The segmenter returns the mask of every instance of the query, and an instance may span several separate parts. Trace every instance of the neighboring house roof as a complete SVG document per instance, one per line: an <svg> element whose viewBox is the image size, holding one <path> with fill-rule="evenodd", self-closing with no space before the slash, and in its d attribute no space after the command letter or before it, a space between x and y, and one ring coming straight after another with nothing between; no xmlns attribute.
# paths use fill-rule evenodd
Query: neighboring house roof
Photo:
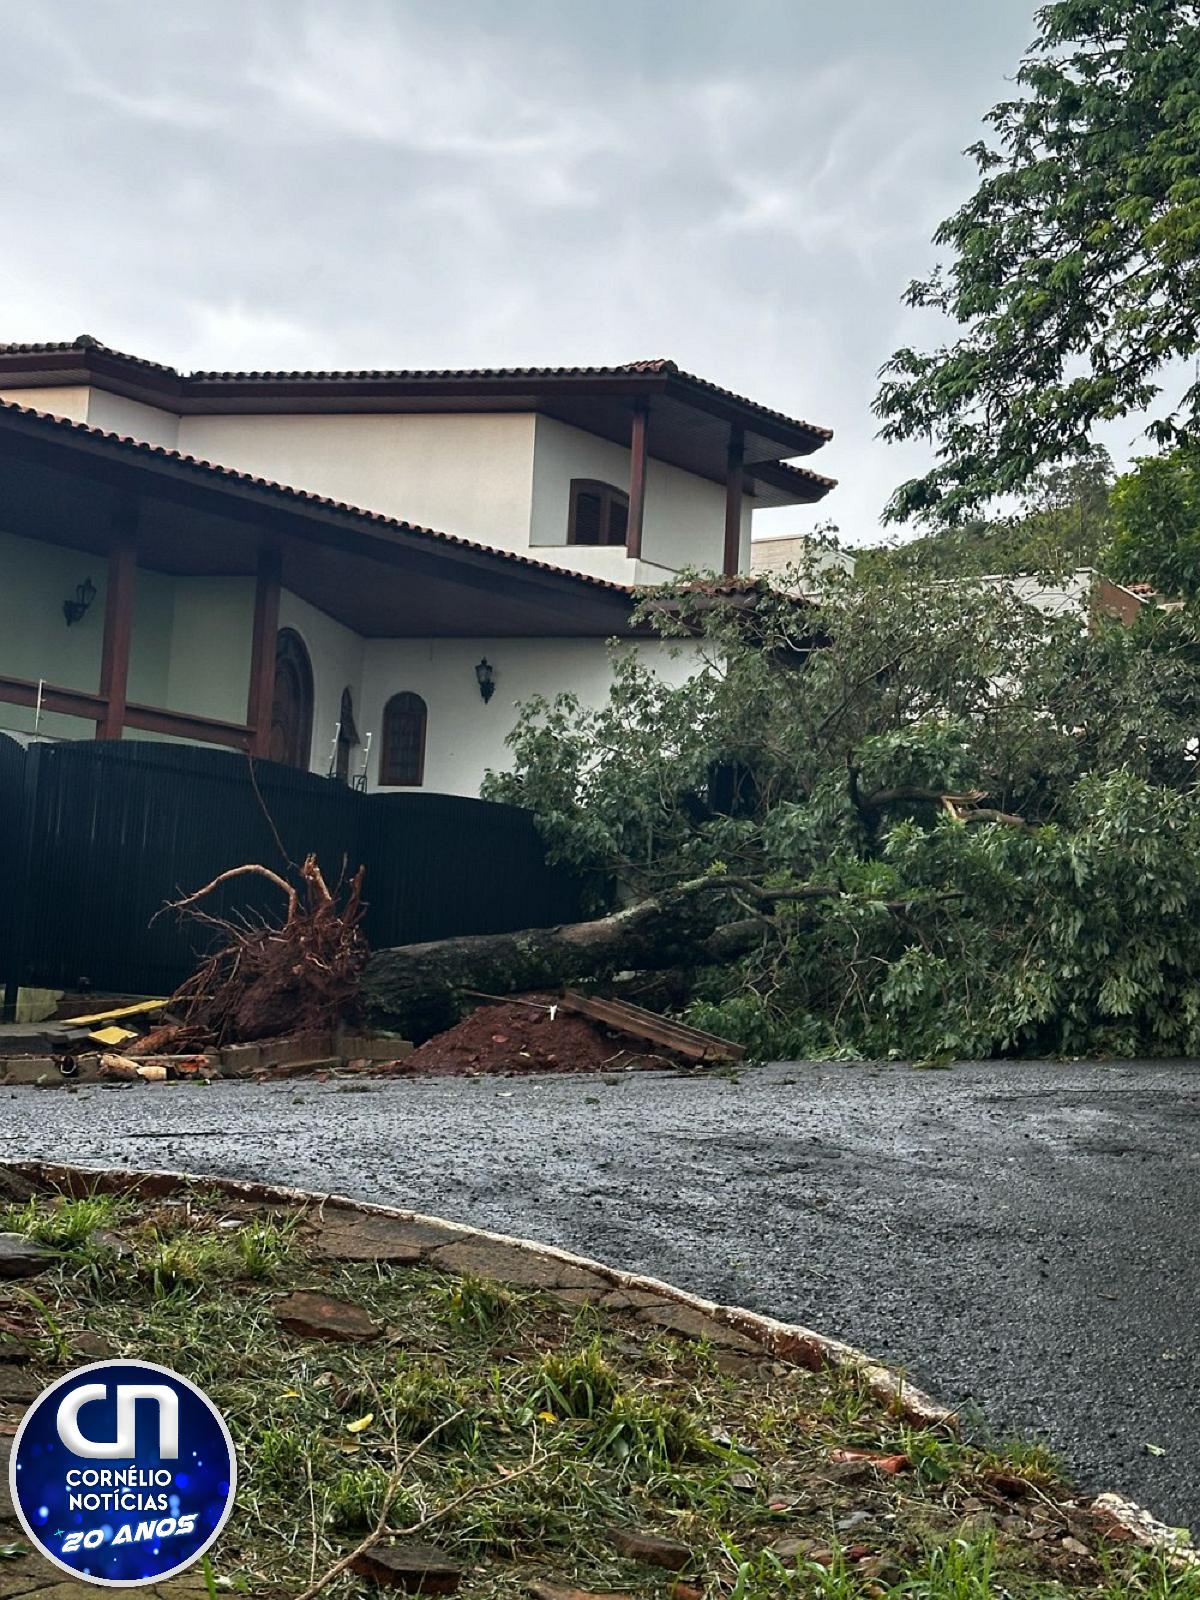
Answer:
<svg viewBox="0 0 1200 1600"><path fill-rule="evenodd" d="M488 582L502 586L505 574L527 576L525 603L560 605L563 633L623 631L633 604L630 587L374 512L62 418L0 400L0 461L7 455L41 468L98 474L118 492L129 487L166 495L167 484L191 483L225 499L245 527L247 500L263 509L262 523L269 526L271 509L288 514L287 529L303 533L305 524L334 525L349 534L368 535L375 543L374 552L360 543L354 548L376 560L386 558L377 545L453 552L458 567L491 574ZM87 549L103 549L107 536L103 516L72 522L70 506L38 506L47 519L59 518L59 533L70 530L71 537L61 539ZM21 494L9 468L5 474L6 509L21 508ZM240 541L245 571L253 571L258 540L249 536ZM172 524L168 516L154 535L161 550L169 550ZM354 603L369 607L375 596L359 595ZM230 569L214 554L213 572ZM473 625L464 632L487 634L488 627ZM589 627L577 626L586 615ZM167 560L164 570L175 570Z"/></svg>
<svg viewBox="0 0 1200 1600"><path fill-rule="evenodd" d="M184 415L297 412L534 411L627 445L630 414L637 402L650 404L650 454L684 469L723 482L730 426L743 429L745 469L763 506L818 501L834 486L834 479L780 464L788 457L810 455L830 440L832 431L759 404L685 370L669 359L645 360L610 366L400 370L232 372L188 372L119 352L84 334L67 343L0 344L0 387L13 388L87 383Z"/></svg>

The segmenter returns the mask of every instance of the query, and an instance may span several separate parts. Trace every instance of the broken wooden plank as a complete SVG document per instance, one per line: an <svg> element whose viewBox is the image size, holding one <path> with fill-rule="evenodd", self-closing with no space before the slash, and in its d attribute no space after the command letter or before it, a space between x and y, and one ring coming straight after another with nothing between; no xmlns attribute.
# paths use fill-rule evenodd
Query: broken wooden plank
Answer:
<svg viewBox="0 0 1200 1600"><path fill-rule="evenodd" d="M137 1015L148 1015L161 1010L167 1003L167 999L151 999L89 1015L63 1019L64 1024L74 1028L83 1028L114 1021Z"/></svg>
<svg viewBox="0 0 1200 1600"><path fill-rule="evenodd" d="M561 1008L587 1017L619 1032L657 1044L695 1061L736 1061L745 1057L744 1047L721 1037L673 1020L624 1001L585 996L566 989L559 1002Z"/></svg>

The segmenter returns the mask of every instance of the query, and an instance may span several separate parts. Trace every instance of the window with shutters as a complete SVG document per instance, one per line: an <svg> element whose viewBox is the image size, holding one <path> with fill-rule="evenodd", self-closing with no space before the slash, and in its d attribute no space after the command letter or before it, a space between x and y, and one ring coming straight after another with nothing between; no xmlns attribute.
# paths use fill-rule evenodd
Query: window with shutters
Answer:
<svg viewBox="0 0 1200 1600"><path fill-rule="evenodd" d="M421 786L423 781L427 718L427 708L423 699L415 693L401 692L391 696L384 709L379 774L379 786Z"/></svg>
<svg viewBox="0 0 1200 1600"><path fill-rule="evenodd" d="M571 482L570 507L567 539L569 544L582 545L625 546L628 517L628 495L616 487L597 480L576 479Z"/></svg>

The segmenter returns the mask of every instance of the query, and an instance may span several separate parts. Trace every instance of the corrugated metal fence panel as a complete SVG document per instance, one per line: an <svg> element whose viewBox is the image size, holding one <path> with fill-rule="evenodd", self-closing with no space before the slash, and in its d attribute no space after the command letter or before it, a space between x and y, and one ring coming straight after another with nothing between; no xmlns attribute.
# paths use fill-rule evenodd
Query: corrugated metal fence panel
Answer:
<svg viewBox="0 0 1200 1600"><path fill-rule="evenodd" d="M13 963L17 960L16 933L20 923L20 907L24 837L24 790L26 778L26 751L20 743L4 734L0 734L0 984L13 976Z"/></svg>
<svg viewBox="0 0 1200 1600"><path fill-rule="evenodd" d="M227 752L153 742L88 742L37 745L28 752L26 829L27 893L19 931L22 983L146 993L168 993L192 968L208 937L195 924L158 914L166 901L195 890L232 867L254 862L279 870L313 852L330 883L365 865L368 937L375 946L566 920L578 913L578 893L570 876L547 868L531 815L515 808L439 795L362 796L325 779ZM261 877L241 877L223 886L205 902L215 914L277 915L280 892Z"/></svg>
<svg viewBox="0 0 1200 1600"><path fill-rule="evenodd" d="M368 908L366 931L372 945L378 947L471 933L485 933L551 925L580 916L579 888L572 876L549 866L531 813L516 807L455 796L414 793L366 796L364 846Z"/></svg>

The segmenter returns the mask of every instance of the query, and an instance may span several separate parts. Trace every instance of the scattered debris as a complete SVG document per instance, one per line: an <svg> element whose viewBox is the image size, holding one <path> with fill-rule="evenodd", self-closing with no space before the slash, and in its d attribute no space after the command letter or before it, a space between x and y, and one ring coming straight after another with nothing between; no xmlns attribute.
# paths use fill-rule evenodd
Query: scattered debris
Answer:
<svg viewBox="0 0 1200 1600"><path fill-rule="evenodd" d="M636 1529L614 1527L609 1530L608 1541L618 1554L630 1560L671 1571L680 1571L691 1563L694 1554L689 1546L679 1541Z"/></svg>
<svg viewBox="0 0 1200 1600"><path fill-rule="evenodd" d="M56 1264L58 1258L55 1253L20 1234L0 1232L0 1279L22 1279L36 1275Z"/></svg>
<svg viewBox="0 0 1200 1600"><path fill-rule="evenodd" d="M662 1046L674 1054L696 1062L729 1061L742 1060L745 1055L744 1047L721 1037L673 1020L624 1001L585 996L567 989L558 1002L562 1010L577 1013L603 1024L617 1032Z"/></svg>
<svg viewBox="0 0 1200 1600"><path fill-rule="evenodd" d="M481 1006L454 1026L430 1038L388 1070L405 1074L466 1075L615 1072L676 1066L683 1062L734 1061L744 1056L743 1047L627 1003L588 997L569 991L560 996L532 994ZM659 1047L651 1053L645 1049L648 1043Z"/></svg>
<svg viewBox="0 0 1200 1600"><path fill-rule="evenodd" d="M303 1337L348 1342L359 1342L378 1338L384 1331L361 1306L320 1293L298 1290L275 1305L273 1314L282 1327Z"/></svg>
<svg viewBox="0 0 1200 1600"><path fill-rule="evenodd" d="M391 1069L396 1072L452 1076L515 1073L575 1073L624 1071L639 1065L664 1065L662 1060L646 1062L629 1040L616 1039L588 1019L553 1008L553 996L544 999L545 1010L520 1001L481 1006L453 1027L429 1039Z"/></svg>
<svg viewBox="0 0 1200 1600"><path fill-rule="evenodd" d="M625 1591L596 1591L586 1590L571 1586L535 1579L526 1583L525 1590L532 1600L635 1600L634 1596Z"/></svg>
<svg viewBox="0 0 1200 1600"><path fill-rule="evenodd" d="M432 1594L450 1594L457 1590L462 1578L463 1568L435 1546L417 1541L408 1541L390 1546L375 1545L355 1556L349 1563L350 1570L371 1580L381 1587L397 1588L410 1592Z"/></svg>
<svg viewBox="0 0 1200 1600"><path fill-rule="evenodd" d="M904 1454L878 1454L870 1451L847 1448L842 1448L831 1451L830 1460L836 1464L855 1462L862 1462L873 1466L883 1473L894 1476L907 1470L911 1464L909 1457ZM1028 1486L1022 1481L1022 1490Z"/></svg>
<svg viewBox="0 0 1200 1600"><path fill-rule="evenodd" d="M83 1029L120 1021L133 1017L148 1016L162 1011L168 1002L164 999L146 999L85 1016L73 1016L68 1019L74 1028Z"/></svg>

